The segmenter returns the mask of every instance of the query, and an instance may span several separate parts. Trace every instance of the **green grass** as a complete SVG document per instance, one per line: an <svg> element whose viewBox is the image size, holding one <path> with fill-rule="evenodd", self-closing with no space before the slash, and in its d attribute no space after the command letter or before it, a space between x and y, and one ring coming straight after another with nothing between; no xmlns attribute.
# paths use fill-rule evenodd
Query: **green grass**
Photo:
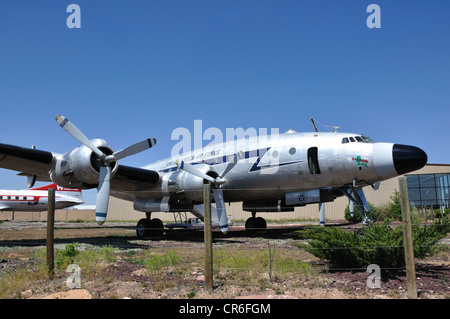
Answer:
<svg viewBox="0 0 450 319"><path fill-rule="evenodd" d="M161 254L154 254L153 255L151 251L147 251L143 263L147 270L154 272L171 266L175 266L179 265L182 259L182 256L174 250Z"/></svg>

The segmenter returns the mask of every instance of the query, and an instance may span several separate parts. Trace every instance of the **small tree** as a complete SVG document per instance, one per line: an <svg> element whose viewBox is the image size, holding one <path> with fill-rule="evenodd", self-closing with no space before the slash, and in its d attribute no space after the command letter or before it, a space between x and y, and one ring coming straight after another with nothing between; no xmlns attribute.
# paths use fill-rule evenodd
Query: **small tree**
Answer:
<svg viewBox="0 0 450 319"><path fill-rule="evenodd" d="M401 220L402 216L401 211L401 205L400 192L396 190L395 190L393 195L390 197L391 201L388 205L388 209L392 218L395 220Z"/></svg>

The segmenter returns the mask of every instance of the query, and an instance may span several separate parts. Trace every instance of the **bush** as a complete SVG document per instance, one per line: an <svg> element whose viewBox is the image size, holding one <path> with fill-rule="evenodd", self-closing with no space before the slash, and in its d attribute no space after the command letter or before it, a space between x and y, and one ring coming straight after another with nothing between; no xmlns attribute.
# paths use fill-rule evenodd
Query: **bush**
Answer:
<svg viewBox="0 0 450 319"><path fill-rule="evenodd" d="M301 237L308 239L306 244L297 245L304 249L317 257L327 260L332 268L353 268L364 269L371 264L376 264L383 268L404 267L403 229L401 225L394 229L388 226L380 225L375 225L363 228L363 232L359 235L355 232L350 232L342 229L316 226L299 232ZM429 226L420 227L416 224L412 226L414 249L415 258L422 258L435 252L435 245L439 239L445 236L449 230L448 218L444 221L434 223Z"/></svg>
<svg viewBox="0 0 450 319"><path fill-rule="evenodd" d="M350 214L349 207L347 204L347 208L345 210L345 219L353 223L359 223L362 221L358 206L354 204L354 214L352 217ZM370 210L371 211L366 213L366 217L370 218L371 220L376 221L378 220L378 209L373 204L369 203L368 203Z"/></svg>
<svg viewBox="0 0 450 319"><path fill-rule="evenodd" d="M399 220L400 222L402 218L401 207L401 203L400 192L399 192L396 190L395 190L393 195L389 198L391 198L391 202L388 205L388 209L391 215L391 217L395 220Z"/></svg>
<svg viewBox="0 0 450 319"><path fill-rule="evenodd" d="M74 263L74 259L77 255L78 253L77 246L78 248L78 243L70 243L65 246L64 250L56 249L55 248L54 255L54 260L55 264L58 269L66 269L68 265Z"/></svg>
<svg viewBox="0 0 450 319"><path fill-rule="evenodd" d="M379 207L377 207L368 202L368 204L371 211L367 213L367 217L368 217L374 221L383 221L396 220L401 221L402 216L401 211L401 203L400 194L396 189L391 197L390 196L391 201L386 205ZM345 219L353 223L357 223L361 222L361 218L358 207L354 204L354 217L350 216L348 204L345 210ZM412 210L412 204L411 207Z"/></svg>
<svg viewBox="0 0 450 319"><path fill-rule="evenodd" d="M441 208L434 210L435 218L442 218L441 209ZM443 213L444 218L448 217L450 214L450 208L444 208L444 215Z"/></svg>

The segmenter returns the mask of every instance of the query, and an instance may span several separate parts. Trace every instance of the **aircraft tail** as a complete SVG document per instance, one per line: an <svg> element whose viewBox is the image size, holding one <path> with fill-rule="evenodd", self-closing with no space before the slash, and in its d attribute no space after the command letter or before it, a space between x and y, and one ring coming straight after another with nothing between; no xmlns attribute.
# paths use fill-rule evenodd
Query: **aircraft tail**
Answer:
<svg viewBox="0 0 450 319"><path fill-rule="evenodd" d="M35 188L31 188L30 190L38 190L45 191L51 188L54 188L56 192L76 192L81 193L82 191L81 189L71 188L67 188L61 187L57 185L54 183Z"/></svg>

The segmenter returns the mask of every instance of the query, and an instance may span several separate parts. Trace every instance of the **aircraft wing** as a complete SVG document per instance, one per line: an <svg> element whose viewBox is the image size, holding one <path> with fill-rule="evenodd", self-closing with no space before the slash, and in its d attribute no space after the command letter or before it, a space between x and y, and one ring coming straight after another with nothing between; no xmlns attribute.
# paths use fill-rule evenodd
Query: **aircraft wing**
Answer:
<svg viewBox="0 0 450 319"><path fill-rule="evenodd" d="M45 181L50 181L49 173L53 159L57 154L51 152L5 144L0 144L0 168L4 168L37 176L38 180Z"/></svg>
<svg viewBox="0 0 450 319"><path fill-rule="evenodd" d="M0 143L0 168L26 173L22 175L36 175L38 181L50 181L50 172L55 164L55 158L60 154L30 148L26 148L13 145L3 144ZM129 192L147 190L153 187L159 179L159 174L155 171L134 167L119 165L116 175L111 180L111 188L117 191L124 191Z"/></svg>

